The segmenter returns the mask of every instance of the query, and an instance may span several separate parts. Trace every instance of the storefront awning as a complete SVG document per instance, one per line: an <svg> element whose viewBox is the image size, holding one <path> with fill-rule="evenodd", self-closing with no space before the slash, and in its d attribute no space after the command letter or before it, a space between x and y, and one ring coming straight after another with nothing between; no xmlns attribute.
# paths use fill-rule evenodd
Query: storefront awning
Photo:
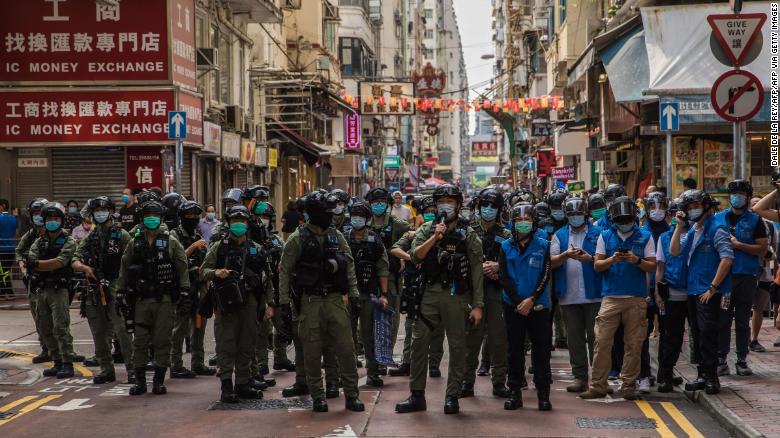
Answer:
<svg viewBox="0 0 780 438"><path fill-rule="evenodd" d="M299 134L284 123L277 122L271 132L277 134L281 137L287 140L298 147L308 164L311 165L315 164L319 159L321 155L325 155L328 151L319 147L313 142L306 139Z"/></svg>
<svg viewBox="0 0 780 438"><path fill-rule="evenodd" d="M356 109L346 104L340 97L329 91L327 91L328 96L337 106L343 110L348 114L356 114L358 113Z"/></svg>
<svg viewBox="0 0 780 438"><path fill-rule="evenodd" d="M575 62L571 69L569 70L567 80L567 86L571 87L580 79L584 76L585 72L594 65L594 44L592 41L585 49L579 58Z"/></svg>
<svg viewBox="0 0 780 438"><path fill-rule="evenodd" d="M609 79L609 83L616 101L620 103L641 101L652 98L642 94L642 90L647 89L649 81L649 67L644 32L640 26L623 35L612 43L604 47L600 54Z"/></svg>

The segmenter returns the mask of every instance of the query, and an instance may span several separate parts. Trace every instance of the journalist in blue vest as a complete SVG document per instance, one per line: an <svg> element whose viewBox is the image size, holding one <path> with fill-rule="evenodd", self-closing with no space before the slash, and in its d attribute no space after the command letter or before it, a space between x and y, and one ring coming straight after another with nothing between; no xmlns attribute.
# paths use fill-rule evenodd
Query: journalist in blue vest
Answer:
<svg viewBox="0 0 780 438"><path fill-rule="evenodd" d="M594 266L595 271L604 273L602 292L603 298L596 322L596 335L592 373L592 380L589 390L579 395L584 399L604 398L608 392L607 381L612 359L612 347L616 330L622 324L625 350L621 372L623 382L622 395L627 400L637 399L636 386L640 369L641 347L646 335L647 283L646 274L655 270L655 246L650 233L638 227L638 208L633 200L625 196L617 197L610 205L608 211L611 227L602 232L597 242Z"/></svg>
<svg viewBox="0 0 780 438"><path fill-rule="evenodd" d="M553 278L554 292L558 298L564 323L566 327L569 358L575 380L573 384L567 387L568 392L582 393L588 389L590 357L593 358L595 335L594 328L601 301L602 273L596 273L594 267L596 245L602 229L590 222L588 205L586 199L571 197L565 201L564 209L568 218L568 226L562 228L556 232L551 241L551 266L553 270Z"/></svg>
<svg viewBox="0 0 780 438"><path fill-rule="evenodd" d="M735 324L735 339L737 360L735 364L736 372L739 376L752 376L752 371L747 364L746 358L749 351L751 310L758 286L758 276L762 270L760 260L768 252L768 236L763 222L757 214L748 210L748 202L753 194L753 187L749 181L741 179L730 181L728 187L730 208L716 214L715 219L728 229L734 254L734 260L731 271L732 288L728 306L724 305L720 316L718 376L728 375L730 371L726 360L730 349L732 319Z"/></svg>
<svg viewBox="0 0 780 438"><path fill-rule="evenodd" d="M607 210L606 201L603 193L598 192L591 194L588 198L588 205L590 214L590 218L595 225L600 225L597 223L606 217Z"/></svg>
<svg viewBox="0 0 780 438"><path fill-rule="evenodd" d="M550 239L552 234L555 232L554 221L551 215L551 211L549 206L546 202L542 201L534 204L534 220L537 225L535 229L536 235L546 240ZM512 231L512 222L510 218L507 224L507 229ZM510 214L511 216L511 209Z"/></svg>
<svg viewBox="0 0 780 438"><path fill-rule="evenodd" d="M538 409L544 411L551 410L550 395L550 386L552 382L550 363L552 333L550 307L551 303L549 282L551 274L549 242L536 234L537 223L534 219L534 206L529 203L520 202L511 209L512 237L501 244L501 252L499 256L499 273L504 290L502 296L508 343L508 384L510 391L509 399L504 404L505 410L515 410L523 406L522 396L525 368L525 340L527 335L531 341L531 359L534 370L534 384L537 390Z"/></svg>
<svg viewBox="0 0 780 438"><path fill-rule="evenodd" d="M552 191L545 199L550 207L550 215L552 222L554 232L556 232L567 225L568 221L568 217L564 209L564 204L569 195L567 191L559 188ZM551 299L551 316L553 323L555 342L553 347L567 349L567 338L566 331L559 305L557 294L552 294ZM546 237L549 242L552 238L553 232ZM553 279L553 287L555 283L555 279Z"/></svg>
<svg viewBox="0 0 780 438"><path fill-rule="evenodd" d="M617 198L627 196L626 188L619 184L609 184L604 191L603 195L604 207L599 207L598 212L595 216L600 216L597 220L596 224L606 230L610 228L612 224L610 215L608 214L608 210L611 205ZM606 208L603 212L599 209Z"/></svg>
<svg viewBox="0 0 780 438"><path fill-rule="evenodd" d="M719 393L720 385L717 373L718 357L718 327L720 311L724 300L728 301L728 296L731 292L731 282L730 273L734 256L729 234L727 228L714 217L717 203L709 194L700 190L687 190L680 196L680 210L677 214L677 226L670 242L670 256L683 256L687 258L688 269L687 280L688 294L696 298L696 315L699 334L699 378L690 386L691 390L705 390L709 394ZM680 222L688 219L689 227L683 244L682 236L684 227Z"/></svg>

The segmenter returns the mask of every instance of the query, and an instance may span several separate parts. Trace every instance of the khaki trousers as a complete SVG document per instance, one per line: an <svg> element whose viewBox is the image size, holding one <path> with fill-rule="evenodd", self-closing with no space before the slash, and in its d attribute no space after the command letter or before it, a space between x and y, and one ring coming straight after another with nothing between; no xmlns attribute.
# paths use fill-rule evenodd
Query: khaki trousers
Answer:
<svg viewBox="0 0 780 438"><path fill-rule="evenodd" d="M630 297L624 298L604 297L595 323L595 338L591 388L598 392L605 393L607 389L607 381L612 360L611 356L614 334L622 322L624 329L624 340L625 350L621 372L624 387L635 387L640 368L640 363L642 344L646 336L646 312L647 304L644 297Z"/></svg>

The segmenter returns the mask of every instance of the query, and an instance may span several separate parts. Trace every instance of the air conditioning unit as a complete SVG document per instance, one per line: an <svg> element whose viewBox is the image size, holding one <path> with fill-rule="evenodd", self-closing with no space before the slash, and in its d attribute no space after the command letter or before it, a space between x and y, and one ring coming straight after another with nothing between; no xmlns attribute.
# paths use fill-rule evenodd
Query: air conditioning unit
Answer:
<svg viewBox="0 0 780 438"><path fill-rule="evenodd" d="M255 131L254 128L254 124L252 120L245 120L243 124L243 128L242 132L245 136L250 138L255 139L254 135Z"/></svg>
<svg viewBox="0 0 780 438"><path fill-rule="evenodd" d="M235 132L241 131L244 127L243 117L244 115L243 110L240 106L236 105L230 105L225 107L225 111L226 127L231 130Z"/></svg>
<svg viewBox="0 0 780 438"><path fill-rule="evenodd" d="M331 65L331 61L328 55L320 55L317 59L317 69L320 70L326 70L330 69Z"/></svg>
<svg viewBox="0 0 780 438"><path fill-rule="evenodd" d="M282 9L301 9L301 6L302 0L284 0L282 4Z"/></svg>
<svg viewBox="0 0 780 438"><path fill-rule="evenodd" d="M213 69L218 69L218 48L198 48L197 51L197 57L196 57L198 69L204 69L208 70Z"/></svg>

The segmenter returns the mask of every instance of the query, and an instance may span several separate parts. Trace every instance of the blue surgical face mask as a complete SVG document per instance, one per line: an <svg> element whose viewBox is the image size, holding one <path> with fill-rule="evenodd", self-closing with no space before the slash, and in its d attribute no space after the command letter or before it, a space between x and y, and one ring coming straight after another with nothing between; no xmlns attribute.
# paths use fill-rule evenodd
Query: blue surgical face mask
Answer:
<svg viewBox="0 0 780 438"><path fill-rule="evenodd" d="M607 209L605 208L599 208L601 209L596 209L591 211L591 216L595 219L597 220L602 218L606 213Z"/></svg>
<svg viewBox="0 0 780 438"><path fill-rule="evenodd" d="M690 209L687 213L688 219L693 222L697 222L701 217L703 213L703 209L699 208L697 209Z"/></svg>
<svg viewBox="0 0 780 438"><path fill-rule="evenodd" d="M661 209L654 209L650 212L649 217L650 219L655 222L660 222L664 220L666 216L666 211Z"/></svg>
<svg viewBox="0 0 780 438"><path fill-rule="evenodd" d="M624 233L628 233L634 230L635 225L632 221L632 223L622 224L617 224L617 228L620 232Z"/></svg>
<svg viewBox="0 0 780 438"><path fill-rule="evenodd" d="M76 207L68 207L68 212L69 214L74 215L78 213L78 208Z"/></svg>
<svg viewBox="0 0 780 438"><path fill-rule="evenodd" d="M444 215L448 221L454 218L455 216L455 207L449 204L441 204L437 205L437 213L440 215Z"/></svg>
<svg viewBox="0 0 780 438"><path fill-rule="evenodd" d="M124 193L121 197L121 201L122 199L123 203L128 204L130 202L130 198L129 195L125 194Z"/></svg>
<svg viewBox="0 0 780 438"><path fill-rule="evenodd" d="M551 215L553 219L557 221L561 221L565 219L565 214L563 210L551 210Z"/></svg>
<svg viewBox="0 0 780 438"><path fill-rule="evenodd" d="M107 211L98 211L94 213L94 217L95 221L99 224L103 224L104 223L108 220L109 216L109 212Z"/></svg>
<svg viewBox="0 0 780 438"><path fill-rule="evenodd" d="M303 215L305 222L309 222L310 218L308 213L306 212L304 212Z"/></svg>
<svg viewBox="0 0 780 438"><path fill-rule="evenodd" d="M731 194L729 198L730 199L730 203L733 208L740 209L744 208L747 203L747 198L745 195L739 194Z"/></svg>
<svg viewBox="0 0 780 438"><path fill-rule="evenodd" d="M344 212L344 206L340 204L338 204L333 210L333 214L336 215L342 215Z"/></svg>
<svg viewBox="0 0 780 438"><path fill-rule="evenodd" d="M583 215L573 215L568 217L570 226L574 228L577 228L581 226L585 223L585 216Z"/></svg>
<svg viewBox="0 0 780 438"><path fill-rule="evenodd" d="M387 207L386 203L382 202L379 202L371 204L371 209L372 213L374 216L378 216L383 215L386 211Z"/></svg>
<svg viewBox="0 0 780 438"><path fill-rule="evenodd" d="M231 224L229 228L231 233L238 237L241 237L245 235L248 229L248 225L245 223L241 222L237 222L232 224Z"/></svg>
<svg viewBox="0 0 780 438"><path fill-rule="evenodd" d="M645 217L646 213L645 209L644 208L640 208L638 214L638 216L640 219Z"/></svg>
<svg viewBox="0 0 780 438"><path fill-rule="evenodd" d="M33 215L32 218L33 223L37 226L42 226L44 225L44 221L41 215L39 214L35 214L37 215Z"/></svg>
<svg viewBox="0 0 780 438"><path fill-rule="evenodd" d="M357 216L353 216L349 219L351 224L354 229L359 230L363 229L366 225L367 219L363 217Z"/></svg>
<svg viewBox="0 0 780 438"><path fill-rule="evenodd" d="M523 236L529 234L533 229L533 222L531 221L519 221L514 223L514 231Z"/></svg>
<svg viewBox="0 0 780 438"><path fill-rule="evenodd" d="M489 222L495 220L497 215L498 210L493 207L488 206L484 207L480 207L480 215L482 219Z"/></svg>
<svg viewBox="0 0 780 438"><path fill-rule="evenodd" d="M57 221L46 221L45 226L46 230L52 232L57 231L61 226L61 222Z"/></svg>
<svg viewBox="0 0 780 438"><path fill-rule="evenodd" d="M216 220L215 219L215 212L209 212L205 214L207 215L206 216L207 220L212 221Z"/></svg>

